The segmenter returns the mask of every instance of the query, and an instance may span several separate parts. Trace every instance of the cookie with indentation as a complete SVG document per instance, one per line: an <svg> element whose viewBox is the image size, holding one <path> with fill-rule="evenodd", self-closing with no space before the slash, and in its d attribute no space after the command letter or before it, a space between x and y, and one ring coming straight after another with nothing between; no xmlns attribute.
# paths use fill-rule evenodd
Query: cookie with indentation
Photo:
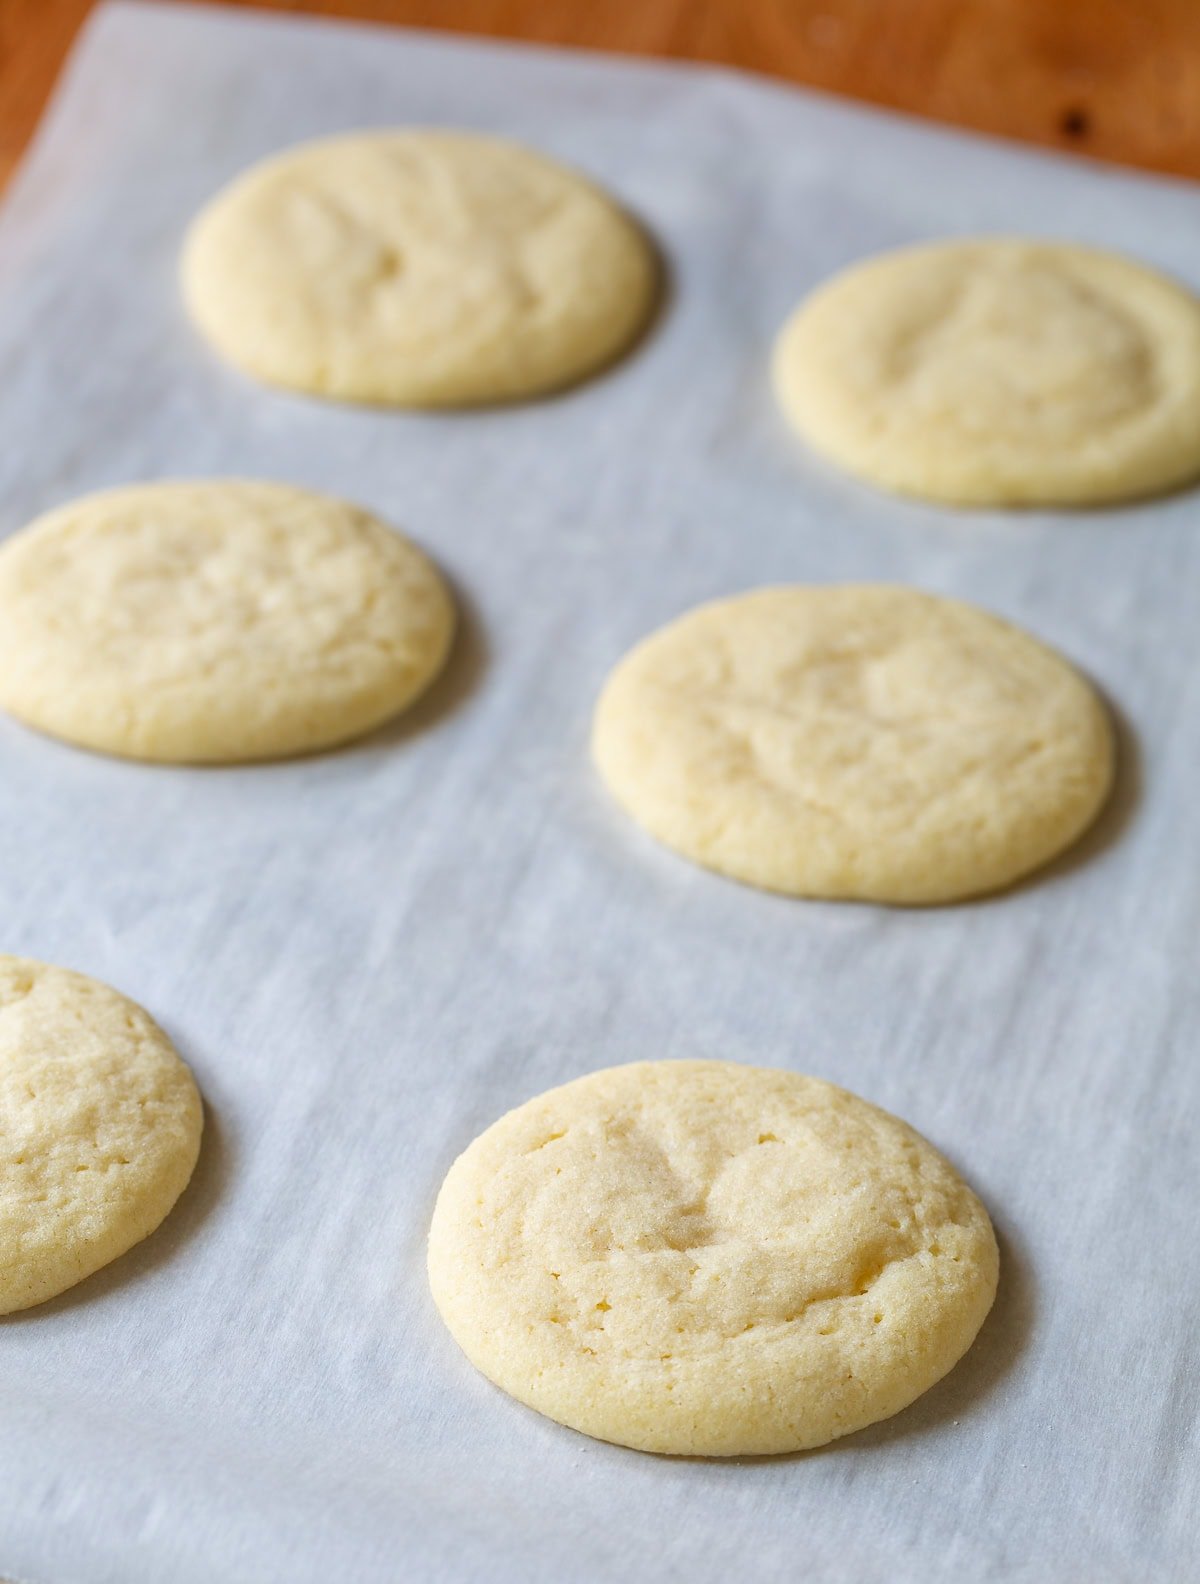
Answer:
<svg viewBox="0 0 1200 1584"><path fill-rule="evenodd" d="M156 1229L187 1185L198 1157L203 1123L201 1100L191 1075L164 1033L140 1007L106 985L78 973L17 957L0 956L0 1314L27 1308L55 1296L117 1258Z"/></svg>
<svg viewBox="0 0 1200 1584"><path fill-rule="evenodd" d="M971 1344L991 1306L998 1281L998 1247L984 1206L945 1159L906 1124L846 1091L812 1077L716 1061L641 1062L592 1073L529 1101L490 1126L452 1165L438 1197L429 1238L428 1275L441 1316L470 1361L504 1391L553 1419L595 1437L651 1452L724 1456L789 1452L821 1445L900 1411L950 1370Z"/></svg>
<svg viewBox="0 0 1200 1584"><path fill-rule="evenodd" d="M1091 248L1030 240L987 238L919 246L875 257L840 274L802 303L779 336L774 363L777 394L788 417L817 452L871 483L898 492L964 505L1077 505L1118 501L1168 490L1200 476L1200 300L1180 285L1129 259Z"/></svg>
<svg viewBox="0 0 1200 1584"><path fill-rule="evenodd" d="M186 762L226 762L272 758L324 749L367 732L412 704L442 669L453 636L454 610L445 582L421 550L368 513L340 500L276 484L226 480L133 486L86 497L49 513L0 548L0 706L27 724L85 747L138 759Z"/></svg>
<svg viewBox="0 0 1200 1584"><path fill-rule="evenodd" d="M1114 741L1108 713L1094 689L1065 659L1023 631L971 605L895 585L773 587L699 607L652 635L621 660L602 691L593 722L593 754L601 775L620 804L657 839L693 860L746 883L795 895L899 903L945 903L1005 887L1049 860L1084 832L1105 802L1114 772Z"/></svg>
<svg viewBox="0 0 1200 1584"><path fill-rule="evenodd" d="M295 148L256 166L216 197L193 225L185 245L182 273L185 300L196 325L226 359L268 383L345 400L413 407L448 407L529 397L573 383L616 357L638 336L651 314L658 289L655 254L643 232L612 200L583 176L515 143L463 132L409 129L345 135Z"/></svg>

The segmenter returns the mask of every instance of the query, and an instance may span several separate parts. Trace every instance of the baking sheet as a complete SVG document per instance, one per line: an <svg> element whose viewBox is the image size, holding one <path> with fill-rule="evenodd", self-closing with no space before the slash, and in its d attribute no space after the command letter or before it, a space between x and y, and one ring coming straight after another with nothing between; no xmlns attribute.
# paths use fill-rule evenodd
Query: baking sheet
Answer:
<svg viewBox="0 0 1200 1584"><path fill-rule="evenodd" d="M0 533L79 492L131 479L235 473L288 480L354 497L417 536L460 586L469 621L449 676L415 715L358 746L308 762L229 770L151 769L88 756L0 721L0 861L5 947L93 972L145 1002L192 1062L210 1107L196 1182L158 1235L53 1304L0 1322L0 1572L38 1584L710 1580L1180 1580L1193 1577L1197 1503L1197 942L1200 937L1200 671L1195 662L1200 495L1090 514L959 514L881 498L810 459L783 428L765 378L770 338L796 298L838 266L876 249L951 232L1030 231L1122 247L1200 287L1196 189L977 141L724 73L162 6L118 5L98 13L0 221ZM995 1215L1005 1258L996 1312L954 1374L902 1416L817 1454L737 1464L659 1459L588 1441L512 1403L471 1371L441 1326L425 1287L422 1246L435 1189L453 1156L499 1112L549 1085L618 1060L689 1055L789 1066L835 1079L910 1120L960 1163ZM634 639L697 601L773 580L899 579L984 602L1060 647L1096 677L1127 724L1118 798L1092 839L1037 880L993 901L922 912L792 902L724 883L658 848L612 808L587 765L588 710L607 669ZM560 398L491 413L417 417L341 408L263 390L216 363L183 321L173 275L181 231L199 204L251 161L296 140L357 125L452 123L514 134L595 174L646 219L670 263L672 295L653 337L609 375Z"/></svg>

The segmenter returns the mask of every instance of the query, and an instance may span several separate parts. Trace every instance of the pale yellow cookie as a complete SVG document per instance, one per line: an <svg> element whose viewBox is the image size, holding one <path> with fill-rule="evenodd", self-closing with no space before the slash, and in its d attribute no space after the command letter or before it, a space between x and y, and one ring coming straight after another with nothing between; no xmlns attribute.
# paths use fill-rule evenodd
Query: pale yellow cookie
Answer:
<svg viewBox="0 0 1200 1584"><path fill-rule="evenodd" d="M779 337L775 359L776 390L789 419L817 451L871 483L903 493L965 505L1070 505L1116 501L1168 490L1200 475L1200 299L1163 276L1118 255L1058 243L980 238L916 247L873 258L840 274L802 303Z"/></svg>
<svg viewBox="0 0 1200 1584"><path fill-rule="evenodd" d="M201 1102L190 1073L163 1032L139 1006L102 983L67 970L16 957L0 956L0 1315L41 1303L105 1266L153 1231L164 1220L188 1182L198 1157L203 1121Z"/></svg>
<svg viewBox="0 0 1200 1584"><path fill-rule="evenodd" d="M96 750L148 760L204 762L251 760L310 752L363 734L411 704L442 668L453 634L454 608L440 576L416 546L362 510L335 499L275 484L215 481L134 486L86 497L48 514L0 547L0 707L40 730Z"/></svg>
<svg viewBox="0 0 1200 1584"><path fill-rule="evenodd" d="M437 1200L427 1251L432 1292L447 1326L472 1363L506 1392L557 1421L599 1438L654 1452L722 1456L786 1452L815 1447L896 1413L940 1379L969 1347L994 1301L998 1251L986 1210L945 1159L906 1124L838 1087L793 1073L708 1060L634 1063L590 1074L527 1102L488 1128L452 1165Z"/></svg>
<svg viewBox="0 0 1200 1584"><path fill-rule="evenodd" d="M187 238L182 270L185 301L198 327L228 360L269 383L347 400L418 407L456 406L528 397L572 383L623 352L649 320L657 291L656 255L638 226L585 177L521 146L491 137L453 131L401 130L356 133L300 146L256 166L221 193L199 217Z"/></svg>
<svg viewBox="0 0 1200 1584"><path fill-rule="evenodd" d="M697 608L643 641L618 665L603 690L594 719L593 754L603 778L624 808L659 840L699 863L754 885L798 895L902 903L945 902L1001 888L1042 864L1074 840L1097 815L1112 782L1115 749L1108 714L1094 690L1065 660L1019 629L974 607L900 586L773 587Z"/></svg>

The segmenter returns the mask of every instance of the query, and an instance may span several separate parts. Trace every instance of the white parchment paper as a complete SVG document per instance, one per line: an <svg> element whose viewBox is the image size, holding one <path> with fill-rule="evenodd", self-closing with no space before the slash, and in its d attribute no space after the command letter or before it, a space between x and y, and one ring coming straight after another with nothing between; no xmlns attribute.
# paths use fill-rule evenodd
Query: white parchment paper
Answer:
<svg viewBox="0 0 1200 1584"><path fill-rule="evenodd" d="M411 719L355 747L308 762L227 771L149 768L92 757L0 721L1 945L100 975L145 1003L178 1041L210 1103L207 1140L194 1184L164 1228L137 1251L60 1300L0 1323L0 1572L38 1584L354 1584L667 1580L1156 1581L1196 1577L1200 862L1199 494L1090 514L957 514L878 497L808 458L775 411L765 370L772 335L797 298L837 267L880 248L946 233L1031 231L1119 246L1200 286L1197 189L976 141L724 73L128 3L99 13L0 222L0 533L86 489L157 476L239 474L288 480L354 497L418 537L458 583L469 620L450 675ZM471 1371L441 1326L424 1284L423 1245L433 1196L450 1159L498 1113L547 1086L614 1061L687 1054L794 1067L835 1079L910 1120L960 1164L995 1214L1005 1258L995 1315L955 1373L904 1415L815 1455L737 1464L659 1459L592 1442L513 1404ZM697 601L773 580L897 579L981 601L1059 646L1099 680L1126 724L1121 788L1095 837L1045 875L998 900L924 912L790 902L729 884L660 850L611 807L587 763L588 712L606 671L632 641ZM672 296L655 334L621 368L565 397L494 412L417 417L336 407L262 390L216 362L183 320L174 274L181 233L199 204L250 162L296 140L359 125L461 124L516 135L593 173L646 220L670 261Z"/></svg>

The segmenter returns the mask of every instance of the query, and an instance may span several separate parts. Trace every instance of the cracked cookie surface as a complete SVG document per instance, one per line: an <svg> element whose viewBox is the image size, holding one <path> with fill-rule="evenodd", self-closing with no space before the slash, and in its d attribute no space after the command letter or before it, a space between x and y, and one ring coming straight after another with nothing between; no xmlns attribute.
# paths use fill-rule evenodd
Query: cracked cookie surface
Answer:
<svg viewBox="0 0 1200 1584"><path fill-rule="evenodd" d="M1113 734L1106 710L1092 686L1062 658L1026 633L973 606L898 586L848 585L768 588L697 608L640 643L612 672L596 708L592 752L603 778L621 805L656 838L695 861L750 884L797 895L903 903L940 903L1001 888L1049 860L1090 825L1108 794L1114 767Z"/></svg>
<svg viewBox="0 0 1200 1584"><path fill-rule="evenodd" d="M898 1412L945 1374L971 1344L993 1301L999 1268L995 1240L985 1208L944 1158L906 1124L838 1087L790 1072L709 1060L635 1063L590 1074L531 1100L490 1126L454 1163L439 1194L429 1238L429 1280L444 1321L472 1363L505 1391L546 1415L590 1435L649 1451L718 1456L784 1452L814 1447Z"/></svg>
<svg viewBox="0 0 1200 1584"><path fill-rule="evenodd" d="M141 1008L106 985L77 973L22 958L0 955L0 1315L41 1303L102 1268L152 1232L169 1212L189 1180L198 1156L203 1122L201 1102L190 1073L163 1032Z"/></svg>
<svg viewBox="0 0 1200 1584"><path fill-rule="evenodd" d="M426 408L526 398L571 383L611 360L639 334L652 312L658 284L654 251L637 225L585 177L514 143L460 131L403 130L346 135L294 148L252 169L215 198L189 231L182 267L184 298L196 324L225 358L266 382L346 400Z"/></svg>
<svg viewBox="0 0 1200 1584"><path fill-rule="evenodd" d="M813 447L849 471L886 489L966 505L1067 505L1117 501L1171 489L1200 475L1200 302L1190 291L1131 260L1098 250L1043 242L993 238L922 245L873 258L838 275L803 302L780 334L775 353L775 385L785 413Z"/></svg>
<svg viewBox="0 0 1200 1584"><path fill-rule="evenodd" d="M97 750L142 759L192 762L253 760L314 751L363 734L409 705L442 668L452 638L455 613L446 586L428 559L403 536L346 502L280 485L235 480L134 486L83 498L46 515L0 547L0 706L39 730Z"/></svg>

